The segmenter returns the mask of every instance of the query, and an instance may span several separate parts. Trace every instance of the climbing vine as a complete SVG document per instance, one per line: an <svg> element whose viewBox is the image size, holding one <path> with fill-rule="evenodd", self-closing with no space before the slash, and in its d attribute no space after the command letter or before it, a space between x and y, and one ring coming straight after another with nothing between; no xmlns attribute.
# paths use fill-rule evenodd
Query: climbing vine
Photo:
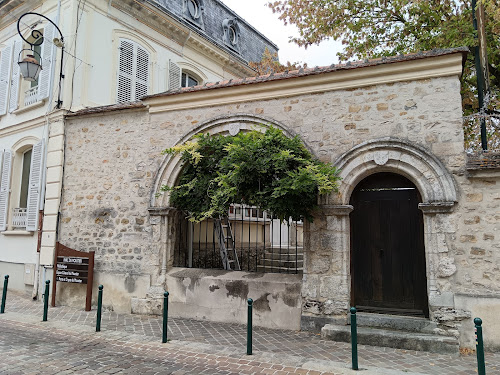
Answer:
<svg viewBox="0 0 500 375"><path fill-rule="evenodd" d="M197 222L210 218L227 215L230 204L236 203L256 206L283 220L291 217L295 220L305 218L312 221L314 210L317 206L317 196L337 191L339 179L337 169L329 163L320 162L307 150L298 136L291 138L285 136L281 130L270 126L264 133L257 131L241 132L235 136L201 134L196 136L192 140L164 151L165 154L180 155L184 166L178 186L162 186L161 190L170 192L171 205L188 212L191 220Z"/></svg>

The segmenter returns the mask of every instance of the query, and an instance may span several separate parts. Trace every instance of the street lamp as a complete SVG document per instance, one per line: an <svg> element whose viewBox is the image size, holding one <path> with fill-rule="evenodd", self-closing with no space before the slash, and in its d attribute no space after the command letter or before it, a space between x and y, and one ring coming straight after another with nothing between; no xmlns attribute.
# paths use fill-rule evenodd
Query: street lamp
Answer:
<svg viewBox="0 0 500 375"><path fill-rule="evenodd" d="M57 25L47 17L41 14L33 12L27 12L18 18L17 27L18 33L25 42L30 45L30 49L22 49L19 54L18 59L18 63L22 77L28 81L37 81L39 75L43 67L43 62L39 53L35 51L34 46L40 46L44 41L43 34L37 30L32 30L31 35L33 42L25 39L20 30L21 19L28 15L35 15L43 18L52 24L59 33L60 38L54 38L51 42L58 47L62 48L60 68L59 85L59 90L56 108L60 108L62 104L60 96L61 94L61 81L64 77L62 71L63 67L64 41L63 35ZM29 51L23 59L21 61L21 57L24 51ZM38 54L38 59L34 56Z"/></svg>
<svg viewBox="0 0 500 375"><path fill-rule="evenodd" d="M21 74L25 80L30 81L37 81L40 72L41 72L42 68L41 64L37 60L33 54L28 54L23 60L18 62L20 69ZM41 61L41 57L37 52L33 50L32 52L38 54L38 60Z"/></svg>

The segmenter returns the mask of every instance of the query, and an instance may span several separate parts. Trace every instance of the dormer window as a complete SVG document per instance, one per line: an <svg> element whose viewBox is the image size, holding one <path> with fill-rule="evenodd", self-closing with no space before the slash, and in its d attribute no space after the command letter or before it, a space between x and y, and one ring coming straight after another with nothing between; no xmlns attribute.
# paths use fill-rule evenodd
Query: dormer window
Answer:
<svg viewBox="0 0 500 375"><path fill-rule="evenodd" d="M225 19L222 24L224 33L223 36L224 43L233 50L239 53L240 51L240 28L237 19Z"/></svg>
<svg viewBox="0 0 500 375"><path fill-rule="evenodd" d="M234 27L235 26L231 26L230 28L229 26L229 40L230 42L233 46L237 44L237 33Z"/></svg>
<svg viewBox="0 0 500 375"><path fill-rule="evenodd" d="M194 19L198 19L200 16L200 9L197 1L195 0L188 0L188 5L187 3L189 13L192 18Z"/></svg>
<svg viewBox="0 0 500 375"><path fill-rule="evenodd" d="M191 23L202 29L204 28L203 17L202 18L204 7L203 0L184 0L184 18Z"/></svg>

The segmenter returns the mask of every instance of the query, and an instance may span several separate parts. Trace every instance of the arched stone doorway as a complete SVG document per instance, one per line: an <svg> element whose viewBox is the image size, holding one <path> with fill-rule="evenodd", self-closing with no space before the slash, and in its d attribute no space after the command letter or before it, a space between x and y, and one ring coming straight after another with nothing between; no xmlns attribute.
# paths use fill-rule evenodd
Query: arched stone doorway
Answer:
<svg viewBox="0 0 500 375"><path fill-rule="evenodd" d="M350 215L351 227L351 303L361 311L419 316L428 317L428 304L423 225L423 216L417 205L422 202L421 196L416 186L405 177L394 173L383 172L373 174L365 178L355 187L349 202L354 208Z"/></svg>

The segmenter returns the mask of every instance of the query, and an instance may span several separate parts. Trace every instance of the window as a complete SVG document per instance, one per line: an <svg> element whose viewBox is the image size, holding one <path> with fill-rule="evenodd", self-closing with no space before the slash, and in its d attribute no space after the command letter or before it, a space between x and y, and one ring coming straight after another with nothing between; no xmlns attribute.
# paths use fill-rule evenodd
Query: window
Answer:
<svg viewBox="0 0 500 375"><path fill-rule="evenodd" d="M176 90L182 87L191 87L195 86L202 85L207 78L203 72L197 67L195 65L184 62L176 63L170 60L169 59L168 70L168 90Z"/></svg>
<svg viewBox="0 0 500 375"><path fill-rule="evenodd" d="M188 0L187 5L188 10L189 14L193 19L197 19L199 18L201 14L199 5L197 1L195 0Z"/></svg>
<svg viewBox="0 0 500 375"><path fill-rule="evenodd" d="M43 140L33 145L27 144L20 147L16 151L4 150L1 166L0 205L0 231L4 231L8 229L32 231L36 231L38 223L39 205L41 197L41 183L43 167L42 161L44 145Z"/></svg>
<svg viewBox="0 0 500 375"><path fill-rule="evenodd" d="M181 83L181 87L191 87L196 86L199 84L198 80L191 75L187 73L183 72L182 74Z"/></svg>
<svg viewBox="0 0 500 375"><path fill-rule="evenodd" d="M150 54L142 46L137 43L127 39L120 39L119 50L118 75L117 86L117 102L120 103L138 100L148 94L149 88L150 62Z"/></svg>
<svg viewBox="0 0 500 375"><path fill-rule="evenodd" d="M22 103L26 106L30 105L39 101L39 82L41 78L40 74L36 81L21 81L21 90L23 99L21 103ZM42 49L41 45L33 45L33 52L29 53L29 51L23 51L23 53L26 52L25 55L30 54L42 65L42 72L46 67L44 62L41 58ZM43 39L42 30L37 30L39 33L35 35L39 36L35 41L34 37L31 42L38 43Z"/></svg>
<svg viewBox="0 0 500 375"><path fill-rule="evenodd" d="M12 60L12 46L8 45L0 51L0 115L6 114L8 107L8 96L10 81L10 72Z"/></svg>
<svg viewBox="0 0 500 375"><path fill-rule="evenodd" d="M33 48L33 55L39 64L41 63L40 57L41 55L41 45L35 45ZM38 86L39 76L36 81L32 81L31 84L31 88ZM41 35L35 42L35 43L39 43L40 41L43 37Z"/></svg>
<svg viewBox="0 0 500 375"><path fill-rule="evenodd" d="M20 191L20 197L19 208L27 208L27 205L29 186L30 168L31 164L32 148L23 153L22 168L21 184Z"/></svg>
<svg viewBox="0 0 500 375"><path fill-rule="evenodd" d="M196 26L202 29L204 28L203 17L203 11L204 9L203 0L184 0L184 9L183 14L185 19Z"/></svg>
<svg viewBox="0 0 500 375"><path fill-rule="evenodd" d="M20 107L25 107L35 103L40 102L49 97L52 87L51 75L53 68L53 62L55 55L55 46L49 41L52 41L56 32L55 26L49 23L44 29L34 30L29 30L30 35L25 38L32 43L36 43L43 39L44 41L40 46L33 46L33 51L29 51L32 47L28 44L23 45L22 39L19 37L1 51L0 72L0 115L5 114L7 111L12 112ZM42 69L37 80L38 81L29 82L22 79L17 62L29 54L33 55L36 60L42 65Z"/></svg>
<svg viewBox="0 0 500 375"><path fill-rule="evenodd" d="M224 34L223 37L224 43L233 50L239 53L240 51L240 28L237 19L225 19L222 24Z"/></svg>

